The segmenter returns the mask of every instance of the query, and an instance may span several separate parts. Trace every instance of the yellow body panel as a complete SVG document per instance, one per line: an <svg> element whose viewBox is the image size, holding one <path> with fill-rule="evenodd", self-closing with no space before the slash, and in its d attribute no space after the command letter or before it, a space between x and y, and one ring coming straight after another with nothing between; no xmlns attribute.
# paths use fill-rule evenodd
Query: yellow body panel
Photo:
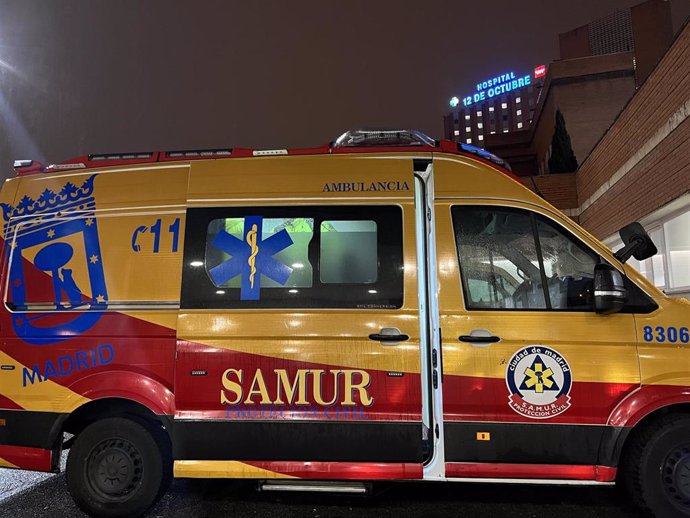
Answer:
<svg viewBox="0 0 690 518"><path fill-rule="evenodd" d="M42 412L56 412L69 413L90 400L49 379L40 383L23 386L22 375L23 369L28 366L23 365L5 353L0 350L0 365L16 365L14 370L2 372L2 394L24 408Z"/></svg>
<svg viewBox="0 0 690 518"><path fill-rule="evenodd" d="M299 478L293 476L268 470L263 468L236 461L222 461L176 460L174 463L174 476L177 478L228 478L251 479L292 479Z"/></svg>

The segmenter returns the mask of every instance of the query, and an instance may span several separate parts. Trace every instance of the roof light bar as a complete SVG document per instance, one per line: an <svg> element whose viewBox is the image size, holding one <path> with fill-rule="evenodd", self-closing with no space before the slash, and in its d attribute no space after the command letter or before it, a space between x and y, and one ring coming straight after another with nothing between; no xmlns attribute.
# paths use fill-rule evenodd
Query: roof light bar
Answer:
<svg viewBox="0 0 690 518"><path fill-rule="evenodd" d="M479 156L479 157L501 166L502 167L512 172L511 166L506 161L482 148L467 144L462 143L458 143L458 147L460 151L462 151Z"/></svg>
<svg viewBox="0 0 690 518"><path fill-rule="evenodd" d="M275 149L271 150L255 150L252 152L253 156L271 156L288 155L288 150L286 149Z"/></svg>
<svg viewBox="0 0 690 518"><path fill-rule="evenodd" d="M197 157L206 157L229 156L232 154L232 150L228 148L224 149L193 150L168 151L164 154L168 158L174 158Z"/></svg>
<svg viewBox="0 0 690 518"><path fill-rule="evenodd" d="M348 147L389 146L427 146L436 147L436 141L418 130L400 129L356 129L345 132L333 143L333 148Z"/></svg>
<svg viewBox="0 0 690 518"><path fill-rule="evenodd" d="M128 153L106 154L94 154L88 155L88 160L91 161L122 160L145 159L151 159L154 154L150 152L142 153L136 152L138 153Z"/></svg>
<svg viewBox="0 0 690 518"><path fill-rule="evenodd" d="M78 163L51 164L44 169L48 172L51 171L65 170L74 169L81 169L86 168L86 164L80 162Z"/></svg>

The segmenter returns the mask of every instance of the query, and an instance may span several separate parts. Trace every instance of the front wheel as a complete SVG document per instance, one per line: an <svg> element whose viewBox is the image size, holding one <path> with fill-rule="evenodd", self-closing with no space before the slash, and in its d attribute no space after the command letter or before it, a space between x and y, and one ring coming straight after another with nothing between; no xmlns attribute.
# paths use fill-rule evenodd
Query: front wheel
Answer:
<svg viewBox="0 0 690 518"><path fill-rule="evenodd" d="M69 490L77 505L90 516L112 518L140 516L158 500L169 482L170 474L168 467L169 455L149 430L137 422L123 418L106 418L89 425L77 437L69 453L66 469L66 477Z"/></svg>
<svg viewBox="0 0 690 518"><path fill-rule="evenodd" d="M690 517L690 417L682 415L667 415L648 425L633 438L633 442L627 452L623 475L628 490L637 503L652 512L657 518Z"/></svg>

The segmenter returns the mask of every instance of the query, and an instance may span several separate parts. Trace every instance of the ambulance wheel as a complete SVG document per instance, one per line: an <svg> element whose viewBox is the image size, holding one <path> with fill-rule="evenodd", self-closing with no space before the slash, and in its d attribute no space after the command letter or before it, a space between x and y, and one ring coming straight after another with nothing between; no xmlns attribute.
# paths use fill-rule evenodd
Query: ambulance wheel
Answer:
<svg viewBox="0 0 690 518"><path fill-rule="evenodd" d="M169 448L154 432L138 422L120 417L102 419L86 427L77 437L69 453L66 469L66 477L68 488L77 505L90 516L107 518L134 517L140 516L160 498L167 488L171 478L171 460Z"/></svg>
<svg viewBox="0 0 690 518"><path fill-rule="evenodd" d="M690 417L684 415L672 414L663 417L649 424L632 438L633 442L627 451L623 466L624 470L622 474L627 489L638 505L651 512L658 518L690 516Z"/></svg>

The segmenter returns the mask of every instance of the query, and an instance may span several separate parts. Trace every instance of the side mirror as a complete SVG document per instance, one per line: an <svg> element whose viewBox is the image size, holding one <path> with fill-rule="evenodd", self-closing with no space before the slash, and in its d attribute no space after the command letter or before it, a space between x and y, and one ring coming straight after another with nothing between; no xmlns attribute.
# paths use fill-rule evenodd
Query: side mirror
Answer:
<svg viewBox="0 0 690 518"><path fill-rule="evenodd" d="M653 242L641 224L637 222L633 222L619 230L619 234L624 244L623 248L615 252L614 256L624 264L633 255L639 262L653 256L657 253L657 249Z"/></svg>
<svg viewBox="0 0 690 518"><path fill-rule="evenodd" d="M594 272L594 304L596 313L603 314L610 314L620 311L628 300L628 295L622 274L612 266L607 264L596 264Z"/></svg>

